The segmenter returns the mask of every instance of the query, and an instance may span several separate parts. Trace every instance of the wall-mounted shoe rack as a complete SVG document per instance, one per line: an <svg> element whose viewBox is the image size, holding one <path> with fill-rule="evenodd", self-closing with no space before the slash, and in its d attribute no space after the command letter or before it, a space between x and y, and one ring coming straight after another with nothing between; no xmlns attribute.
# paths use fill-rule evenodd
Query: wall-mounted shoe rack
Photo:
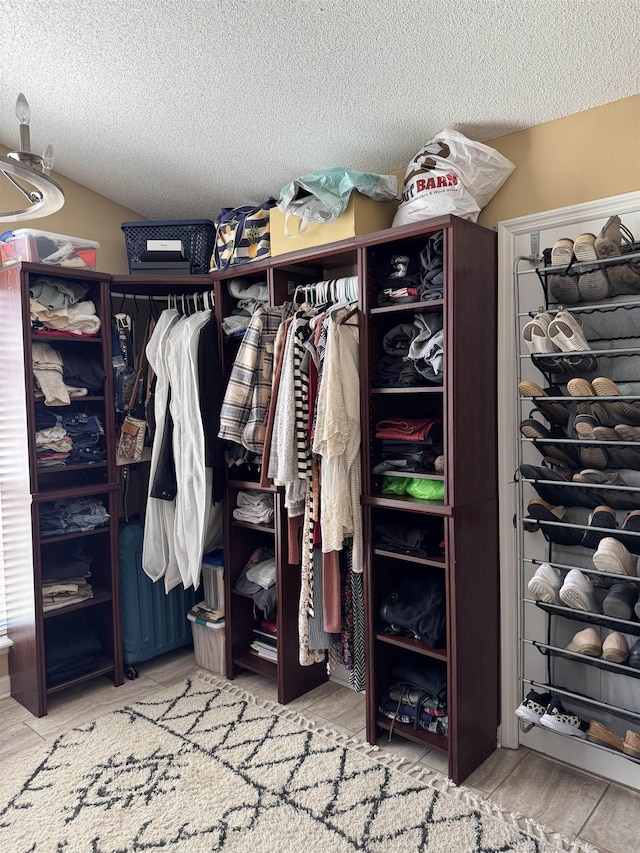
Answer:
<svg viewBox="0 0 640 853"><path fill-rule="evenodd" d="M575 255L559 265L553 254L534 269L529 260L519 260L514 271L518 397L518 507L516 519L519 571L521 641L519 655L521 697L551 694L569 713L594 724L586 734L585 749L603 750L630 761L629 779L638 773L640 721L640 581L637 565L640 548L640 430L640 247L635 243L619 258L577 261ZM583 332L589 349L579 351L563 338L564 352L554 348L544 326L562 313ZM582 738L584 734L548 730L533 711L524 711L529 717L519 723L524 734L535 728L548 732L543 752L554 754L553 737ZM617 655L603 654L598 645L608 637L621 648ZM624 293L609 282L619 280L623 264L631 282ZM596 637L596 647L587 646L584 636ZM593 758L604 769L607 755ZM537 345L531 344L531 328L539 336ZM579 635L590 627L597 633Z"/></svg>

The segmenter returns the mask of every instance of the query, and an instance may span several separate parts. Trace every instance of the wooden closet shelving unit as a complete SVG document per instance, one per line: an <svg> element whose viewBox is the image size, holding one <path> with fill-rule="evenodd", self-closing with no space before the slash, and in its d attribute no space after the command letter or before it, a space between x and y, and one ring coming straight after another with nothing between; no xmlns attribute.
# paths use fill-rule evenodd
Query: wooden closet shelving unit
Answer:
<svg viewBox="0 0 640 853"><path fill-rule="evenodd" d="M260 485L260 471L256 467L248 473L246 469L237 478L232 475L227 478L224 515L224 553L226 644L226 677L233 678L241 668L272 678L276 682L279 702L285 704L321 684L327 677L325 665L301 666L298 655L298 606L300 591L299 566L289 564L287 520L284 504L284 492L270 483ZM260 620L256 618L252 597L237 590L235 584L253 551L260 546L273 548L276 561L276 614L278 653L277 662L261 658L249 647L254 638L253 629ZM236 269L211 273L215 289L216 312L220 321L231 313L236 301L228 292L229 279L241 278L250 282L268 285L269 305L278 305L291 298L293 291L289 289L289 282L313 281L313 272L290 272L286 279L273 273L273 258ZM274 501L274 522L268 525L239 521L233 518L233 510L237 504L237 496L239 491L254 491L271 495ZM227 337L221 329L220 339L221 357L225 379L229 377L242 338Z"/></svg>
<svg viewBox="0 0 640 853"><path fill-rule="evenodd" d="M447 752L449 777L459 784L495 750L498 722L499 677L496 427L496 234L452 215L358 238L362 296L361 345L361 388L363 484L363 522L366 558L367 662L367 740L375 744L382 731L391 730L411 740ZM425 475L445 483L444 501L428 501L405 496L384 496L380 491L382 477L371 473L376 457L376 424L385 417L442 418L445 474ZM411 322L414 314L442 311L444 334L444 384L405 388L372 386L384 334L398 323ZM444 736L393 722L378 712L379 701L393 680L392 667L399 660L418 668L421 661L435 660L446 666L448 734ZM446 648L430 648L418 639L384 634L379 617L380 603L402 577L419 577L429 573L444 574L446 594ZM385 251L416 256L437 231L443 234L444 299L389 307L377 307L377 270ZM401 525L408 521L429 527L444 541L444 555L415 556L387 551L375 546L375 524L382 522Z"/></svg>
<svg viewBox="0 0 640 853"><path fill-rule="evenodd" d="M115 436L111 355L109 285L110 275L26 262L0 270L0 397L3 406L0 416L0 511L7 600L8 634L13 643L9 659L13 697L38 717L47 714L47 695L107 674L117 686L123 682L117 551L117 512L118 484L115 463ZM91 354L105 372L104 392L73 399L69 406L46 407L35 399L32 366L32 343L36 341L72 349L81 354ZM78 463L46 468L39 466L36 451L36 411L64 414L87 405L98 413L103 423L106 460L95 463ZM102 324L98 335L75 339L33 332L31 325L29 285L38 276L52 277L89 286L85 299L93 301ZM43 612L42 571L52 546L79 542L92 557L90 581L94 594L90 599L51 611ZM48 649L47 635L51 627L64 632L77 630L76 618L85 612L103 647L103 656L90 670L54 683L47 683L46 672ZM40 530L40 509L46 502L85 497L101 500L110 516L108 526L44 537Z"/></svg>
<svg viewBox="0 0 640 853"><path fill-rule="evenodd" d="M225 282L234 276L268 283L271 305L291 298L297 285L356 274L360 282L360 353L363 481L362 504L365 551L365 589L367 677L367 739L373 744L392 723L377 712L380 698L390 684L392 663L403 655L415 662L437 660L447 667L449 732L447 736L413 730L412 726L393 723L394 733L447 752L450 778L460 783L496 749L499 687L496 424L496 233L453 216L445 216L401 228L392 229L270 259L223 273L212 273L216 289L216 305L221 317L231 309ZM443 417L445 472L431 477L445 482L445 501L439 502L383 496L371 471L375 460L375 425L384 416ZM295 659L279 657L276 667L247 652L253 621L250 600L234 592L234 582L257 542L274 539L271 533L240 531L226 516L225 565L227 605L227 668L230 678L240 666L277 678L279 702L287 702L319 683L321 676L302 677L324 666L300 667ZM414 313L443 311L445 335L445 381L443 386L377 388L372 385L384 333L399 322L410 321ZM385 635L378 620L379 603L401 576L440 572L446 583L446 649L431 649L416 639ZM425 247L429 235L441 231L444 239L444 299L385 308L377 306L376 264L379 250L417 251ZM297 650L297 615L299 579L286 558L286 527L281 491L271 489L276 501L275 541L278 566L279 647ZM377 519L400 522L410 516L427 525L437 525L445 542L445 553L423 558L389 552L374 546L372 532ZM257 481L233 480L227 484L227 513L232 512L234 493L240 488L262 490ZM229 371L238 343L222 340L223 362Z"/></svg>

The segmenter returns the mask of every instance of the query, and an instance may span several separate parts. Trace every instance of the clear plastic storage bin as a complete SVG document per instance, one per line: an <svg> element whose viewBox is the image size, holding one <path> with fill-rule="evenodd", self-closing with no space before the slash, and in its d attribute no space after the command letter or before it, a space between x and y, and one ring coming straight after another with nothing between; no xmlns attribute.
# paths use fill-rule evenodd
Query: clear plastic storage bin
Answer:
<svg viewBox="0 0 640 853"><path fill-rule="evenodd" d="M96 270L98 242L86 239L28 228L7 231L0 235L0 266L8 266L21 262L45 263L66 268Z"/></svg>
<svg viewBox="0 0 640 853"><path fill-rule="evenodd" d="M192 624L193 641L196 665L216 674L226 675L225 650L225 624L224 620L216 622L204 618L192 610L186 616Z"/></svg>
<svg viewBox="0 0 640 853"><path fill-rule="evenodd" d="M205 605L208 609L224 614L224 572L222 551L214 552L204 555L202 566L202 571Z"/></svg>

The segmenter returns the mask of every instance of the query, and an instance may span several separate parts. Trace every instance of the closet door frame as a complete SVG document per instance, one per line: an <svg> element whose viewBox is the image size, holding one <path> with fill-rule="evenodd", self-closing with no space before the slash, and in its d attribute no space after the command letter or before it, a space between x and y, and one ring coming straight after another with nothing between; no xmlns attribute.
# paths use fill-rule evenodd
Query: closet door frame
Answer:
<svg viewBox="0 0 640 853"><path fill-rule="evenodd" d="M517 485L514 480L518 462L518 409L515 329L514 265L520 254L518 246L525 235L532 236L530 254L535 255L547 246L536 246L535 239L540 231L559 227L577 235L582 223L597 219L605 220L614 213L622 216L640 211L640 192L636 191L498 222L498 237L498 455L499 505L501 672L501 725L499 731L499 745L516 750L520 744L520 731L514 711L521 701L519 678L519 648L521 633L519 621L517 542L514 521L517 510ZM611 756L609 779L628 785L628 762ZM565 750L555 757L602 776L602 770L589 761L588 751L579 765L572 750ZM534 265L540 265L541 259L537 258Z"/></svg>

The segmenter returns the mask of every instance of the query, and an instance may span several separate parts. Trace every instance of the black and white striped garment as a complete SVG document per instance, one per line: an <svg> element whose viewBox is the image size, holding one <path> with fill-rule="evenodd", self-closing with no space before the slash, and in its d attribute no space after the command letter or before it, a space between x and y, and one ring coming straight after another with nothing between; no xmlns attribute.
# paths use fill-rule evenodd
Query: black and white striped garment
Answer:
<svg viewBox="0 0 640 853"><path fill-rule="evenodd" d="M296 447L298 475L300 479L307 480L310 473L310 451L308 439L309 393L309 381L308 374L302 371L301 365L306 353L305 343L310 334L309 322L297 317L294 321L295 326L291 331L294 336L294 356L293 360L294 386Z"/></svg>

